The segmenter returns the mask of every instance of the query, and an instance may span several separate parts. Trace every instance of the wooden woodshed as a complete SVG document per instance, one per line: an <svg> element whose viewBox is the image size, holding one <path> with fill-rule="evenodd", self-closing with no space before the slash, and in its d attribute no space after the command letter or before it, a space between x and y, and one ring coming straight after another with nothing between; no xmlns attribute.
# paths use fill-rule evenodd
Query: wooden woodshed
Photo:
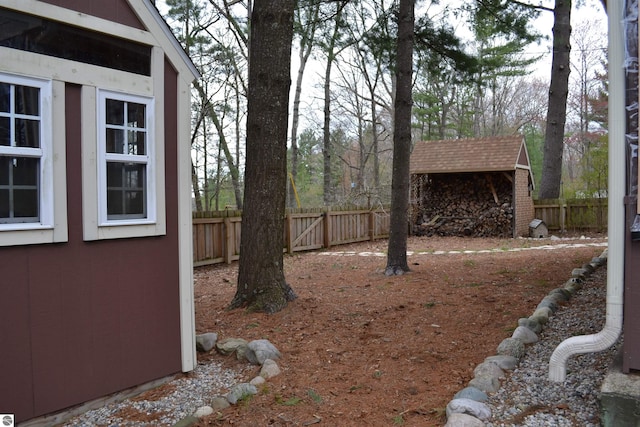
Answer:
<svg viewBox="0 0 640 427"><path fill-rule="evenodd" d="M0 0L0 197L0 337L1 351L0 413L13 413L18 423L55 412L196 367L190 196L190 90L198 72L150 0ZM40 425L56 425L55 419L47 418Z"/></svg>
<svg viewBox="0 0 640 427"><path fill-rule="evenodd" d="M530 221L535 218L532 194L534 183L528 154L523 135L472 139L424 141L417 142L411 155L410 168L411 179L410 210L411 232L416 235L427 235L491 237L515 237L528 235Z"/></svg>

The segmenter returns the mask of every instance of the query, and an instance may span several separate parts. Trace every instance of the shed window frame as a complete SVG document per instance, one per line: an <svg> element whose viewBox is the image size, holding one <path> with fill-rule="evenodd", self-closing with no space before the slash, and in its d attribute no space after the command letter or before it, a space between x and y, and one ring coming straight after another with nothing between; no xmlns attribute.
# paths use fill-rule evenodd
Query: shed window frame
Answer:
<svg viewBox="0 0 640 427"><path fill-rule="evenodd" d="M156 45L152 48L151 79L115 70L109 70L109 77L93 83L83 82L81 96L82 181L83 240L88 241L148 237L166 235L164 111L164 50ZM145 106L145 132L146 145L142 152L134 151L107 153L107 138L106 99L112 99ZM107 197L109 183L107 179L107 163L113 164L113 162L130 165L145 165L145 214L120 212L124 215L109 215ZM126 127L110 123L109 127L124 132ZM135 132L140 130L138 126L130 126L125 130Z"/></svg>
<svg viewBox="0 0 640 427"><path fill-rule="evenodd" d="M99 89L98 94L98 194L99 226L109 226L154 223L156 218L155 166L154 157L155 142L154 121L154 98L121 93ZM135 105L144 108L144 119L142 124L127 116ZM117 105L122 106L122 115L120 119L113 120L109 105ZM132 199L142 198L140 210ZM136 143L136 137L142 137L142 150ZM116 199L119 199L119 206L114 207ZM121 175L117 178L113 176L114 172ZM118 143L113 141L119 137Z"/></svg>
<svg viewBox="0 0 640 427"><path fill-rule="evenodd" d="M67 240L66 213L66 188L64 155L60 158L60 153L64 153L64 126L54 125L54 116L59 116L57 120L64 117L64 101L63 84L46 78L29 76L25 73L12 73L0 72L0 82L10 86L10 109L0 114L9 125L9 145L0 145L0 157L11 158L14 165L21 159L37 159L36 182L28 185L31 189L37 188L37 215L28 217L16 218L5 217L0 221L0 246L10 246L62 242ZM38 112L17 112L15 106L15 87L38 88ZM16 120L38 121L37 142L21 144L16 140ZM10 192L20 188L10 184L4 188Z"/></svg>

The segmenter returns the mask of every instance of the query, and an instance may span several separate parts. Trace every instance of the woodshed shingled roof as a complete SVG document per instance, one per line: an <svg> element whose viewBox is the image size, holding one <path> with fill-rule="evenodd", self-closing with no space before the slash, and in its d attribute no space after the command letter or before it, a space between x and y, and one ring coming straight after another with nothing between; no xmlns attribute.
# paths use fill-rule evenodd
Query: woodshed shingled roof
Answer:
<svg viewBox="0 0 640 427"><path fill-rule="evenodd" d="M410 174L441 173L483 172L496 171L512 171L519 167L530 168L529 159L524 139L520 134L515 136L508 136L472 139L466 139L431 141L422 141L416 143L411 156L410 169Z"/></svg>

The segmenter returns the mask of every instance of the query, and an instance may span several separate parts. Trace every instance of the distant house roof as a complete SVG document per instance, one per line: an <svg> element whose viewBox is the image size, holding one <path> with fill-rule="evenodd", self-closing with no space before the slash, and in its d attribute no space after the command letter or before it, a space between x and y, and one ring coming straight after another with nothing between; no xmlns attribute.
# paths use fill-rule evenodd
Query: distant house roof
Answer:
<svg viewBox="0 0 640 427"><path fill-rule="evenodd" d="M507 136L471 139L444 140L436 141L423 141L416 143L411 156L410 169L410 174L449 173L478 172L511 171L520 168L530 170L529 158L524 139L520 134L513 136Z"/></svg>

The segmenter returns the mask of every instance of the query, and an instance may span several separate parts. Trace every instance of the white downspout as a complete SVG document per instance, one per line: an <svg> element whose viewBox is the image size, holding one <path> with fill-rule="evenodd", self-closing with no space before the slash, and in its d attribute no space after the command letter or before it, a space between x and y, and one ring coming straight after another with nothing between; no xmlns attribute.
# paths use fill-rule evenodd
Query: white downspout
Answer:
<svg viewBox="0 0 640 427"><path fill-rule="evenodd" d="M624 75L623 14L624 0L614 0L607 3L609 32L609 72L610 86L608 119L609 117L609 136L608 235L609 246L608 253L606 315L606 322L603 330L595 334L571 337L560 343L551 356L549 364L549 381L564 382L566 375L566 364L569 357L578 354L603 351L616 342L622 330L623 308L625 223L624 218L625 172L625 90Z"/></svg>

